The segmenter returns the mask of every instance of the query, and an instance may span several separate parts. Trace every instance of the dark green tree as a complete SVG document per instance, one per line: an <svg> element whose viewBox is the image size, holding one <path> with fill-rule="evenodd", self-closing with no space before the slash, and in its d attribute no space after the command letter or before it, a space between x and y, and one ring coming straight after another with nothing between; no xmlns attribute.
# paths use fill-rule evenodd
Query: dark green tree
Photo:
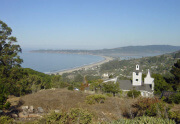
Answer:
<svg viewBox="0 0 180 124"><path fill-rule="evenodd" d="M0 98L3 102L3 104L4 104L6 99L3 99L7 97L8 92L11 93L15 91L16 90L15 83L19 78L19 72L18 74L20 67L21 62L22 64L22 59L20 59L19 55L18 57L18 53L22 51L21 50L20 46L16 44L17 40L16 37L11 36L12 30L11 28L7 26L7 24L0 20L0 86L1 84L0 90L1 98Z"/></svg>
<svg viewBox="0 0 180 124"><path fill-rule="evenodd" d="M0 85L0 110L3 109L7 99L7 95L5 94L6 88L2 85Z"/></svg>
<svg viewBox="0 0 180 124"><path fill-rule="evenodd" d="M127 96L129 97L136 98L141 95L141 92L134 89L129 91L128 90Z"/></svg>
<svg viewBox="0 0 180 124"><path fill-rule="evenodd" d="M78 74L77 74L74 79L74 82L83 82L84 79L82 75Z"/></svg>
<svg viewBox="0 0 180 124"><path fill-rule="evenodd" d="M171 72L174 75L174 81L173 80L174 84L173 84L173 88L174 90L180 90L179 86L180 87L180 60L177 61L177 63L174 64L174 66L172 67ZM178 89L179 88L179 89Z"/></svg>
<svg viewBox="0 0 180 124"><path fill-rule="evenodd" d="M165 80L163 76L159 74L153 74L152 76L154 79L155 88L154 86L155 94L161 94L162 91L166 91L170 89L169 85L168 84Z"/></svg>
<svg viewBox="0 0 180 124"><path fill-rule="evenodd" d="M119 87L119 83L109 82L105 83L103 85L103 91L109 93L113 93L113 96L115 96L115 94L121 91Z"/></svg>
<svg viewBox="0 0 180 124"><path fill-rule="evenodd" d="M19 45L15 44L17 41L16 37L11 36L12 30L11 28L7 26L4 22L0 21L0 61L1 73L5 75L3 76L8 76L9 72L12 68L19 67L20 67L21 62L22 64L22 59L20 59L19 55L18 57L18 53L21 52L21 49Z"/></svg>

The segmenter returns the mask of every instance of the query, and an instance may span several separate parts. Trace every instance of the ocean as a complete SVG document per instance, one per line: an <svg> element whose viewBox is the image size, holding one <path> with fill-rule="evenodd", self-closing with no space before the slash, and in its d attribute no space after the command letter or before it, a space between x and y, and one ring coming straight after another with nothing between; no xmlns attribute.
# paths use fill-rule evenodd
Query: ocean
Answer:
<svg viewBox="0 0 180 124"><path fill-rule="evenodd" d="M30 68L37 71L45 73L51 73L66 70L82 66L91 64L104 60L104 58L100 56L89 55L73 54L68 54L50 53L38 53L24 52L20 54L20 56L23 60L23 63L20 65L25 68Z"/></svg>

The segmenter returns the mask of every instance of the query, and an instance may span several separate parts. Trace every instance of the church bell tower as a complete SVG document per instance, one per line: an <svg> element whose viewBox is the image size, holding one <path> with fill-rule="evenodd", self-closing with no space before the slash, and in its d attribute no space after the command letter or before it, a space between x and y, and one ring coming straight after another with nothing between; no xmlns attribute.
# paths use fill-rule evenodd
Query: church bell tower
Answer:
<svg viewBox="0 0 180 124"><path fill-rule="evenodd" d="M136 66L135 72L133 72L132 77L132 85L137 86L142 85L142 72L140 72L140 68L138 64Z"/></svg>

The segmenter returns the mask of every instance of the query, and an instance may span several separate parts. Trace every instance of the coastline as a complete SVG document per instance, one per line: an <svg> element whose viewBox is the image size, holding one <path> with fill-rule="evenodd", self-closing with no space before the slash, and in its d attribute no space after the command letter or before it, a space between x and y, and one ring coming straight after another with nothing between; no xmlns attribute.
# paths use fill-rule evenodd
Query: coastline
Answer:
<svg viewBox="0 0 180 124"><path fill-rule="evenodd" d="M71 72L83 69L87 69L99 66L100 65L110 61L114 59L115 58L104 56L100 56L104 58L104 60L91 64L78 67L70 69L60 71L52 73L49 74L55 74L62 75L64 73L71 73Z"/></svg>

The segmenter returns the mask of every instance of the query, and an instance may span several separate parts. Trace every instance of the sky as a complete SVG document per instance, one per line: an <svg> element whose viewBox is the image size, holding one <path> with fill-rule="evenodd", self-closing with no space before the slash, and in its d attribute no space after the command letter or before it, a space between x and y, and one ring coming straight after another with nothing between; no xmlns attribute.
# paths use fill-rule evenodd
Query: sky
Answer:
<svg viewBox="0 0 180 124"><path fill-rule="evenodd" d="M180 46L180 0L0 0L0 19L13 29L12 35L18 38L18 43L22 48L37 49L96 49L113 48L126 46L149 45L169 45Z"/></svg>

